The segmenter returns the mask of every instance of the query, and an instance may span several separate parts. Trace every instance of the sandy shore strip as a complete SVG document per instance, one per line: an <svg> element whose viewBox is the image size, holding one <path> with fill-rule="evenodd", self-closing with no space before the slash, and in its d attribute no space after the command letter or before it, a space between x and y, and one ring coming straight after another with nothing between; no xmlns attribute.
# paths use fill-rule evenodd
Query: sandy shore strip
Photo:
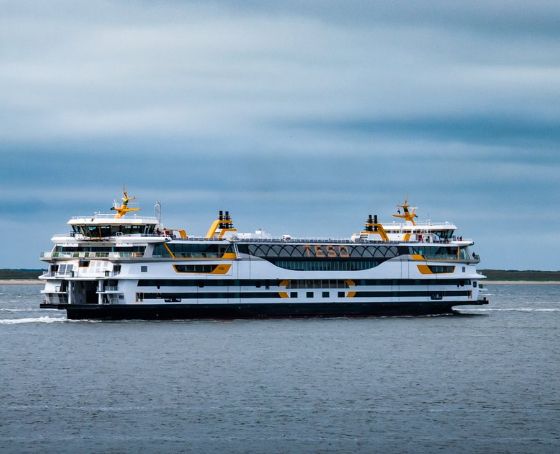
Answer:
<svg viewBox="0 0 560 454"><path fill-rule="evenodd" d="M484 280L479 281L484 285L560 285L560 281L534 281L528 280L510 281L504 280L498 281Z"/></svg>
<svg viewBox="0 0 560 454"><path fill-rule="evenodd" d="M44 281L42 281L38 279L0 279L0 285L44 285Z"/></svg>

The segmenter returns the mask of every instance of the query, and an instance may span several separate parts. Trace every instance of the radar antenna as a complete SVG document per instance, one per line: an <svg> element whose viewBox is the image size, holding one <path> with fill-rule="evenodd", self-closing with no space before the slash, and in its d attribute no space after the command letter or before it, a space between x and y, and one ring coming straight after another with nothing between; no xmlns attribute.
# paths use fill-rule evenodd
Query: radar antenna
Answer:
<svg viewBox="0 0 560 454"><path fill-rule="evenodd" d="M128 203L136 199L136 197L131 197L129 196L125 186L123 184L123 195L121 199L123 203L119 206L115 199L113 206L111 209L112 211L116 211L115 218L121 218L129 212L133 212L141 210L137 207L128 207Z"/></svg>
<svg viewBox="0 0 560 454"><path fill-rule="evenodd" d="M158 220L158 224L162 225L161 224L161 202L157 200L154 206L154 212L155 216Z"/></svg>
<svg viewBox="0 0 560 454"><path fill-rule="evenodd" d="M408 200L406 198L403 203L397 206L397 214L393 214L393 217L404 219L405 221L409 222L413 225L416 225L415 220L418 217L415 211L416 211L417 207L412 207L408 204ZM402 207L402 213L400 212Z"/></svg>

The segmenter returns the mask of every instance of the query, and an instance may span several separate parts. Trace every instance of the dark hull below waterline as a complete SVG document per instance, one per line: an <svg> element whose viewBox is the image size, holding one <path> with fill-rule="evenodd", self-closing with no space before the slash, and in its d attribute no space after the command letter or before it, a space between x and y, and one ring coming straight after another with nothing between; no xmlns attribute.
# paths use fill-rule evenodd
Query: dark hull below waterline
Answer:
<svg viewBox="0 0 560 454"><path fill-rule="evenodd" d="M123 320L128 319L159 320L188 319L242 319L316 317L356 317L377 316L424 315L453 313L453 306L476 305L488 304L487 300L460 302L409 302L387 303L291 303L265 304L171 304L90 305L48 304L42 304L41 308L54 308L66 310L69 319Z"/></svg>

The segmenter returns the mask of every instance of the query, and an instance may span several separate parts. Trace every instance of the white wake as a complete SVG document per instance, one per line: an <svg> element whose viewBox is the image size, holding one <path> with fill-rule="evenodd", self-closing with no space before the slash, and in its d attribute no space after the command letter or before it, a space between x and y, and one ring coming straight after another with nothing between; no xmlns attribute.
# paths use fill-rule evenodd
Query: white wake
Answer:
<svg viewBox="0 0 560 454"><path fill-rule="evenodd" d="M42 316L44 317L27 318L5 319L0 319L0 324L9 325L15 324L34 323L47 323L66 322L70 320L60 317L52 317Z"/></svg>
<svg viewBox="0 0 560 454"><path fill-rule="evenodd" d="M560 312L560 308L530 308L523 307L519 308L475 308L463 309L470 312L491 312L495 311L512 312Z"/></svg>

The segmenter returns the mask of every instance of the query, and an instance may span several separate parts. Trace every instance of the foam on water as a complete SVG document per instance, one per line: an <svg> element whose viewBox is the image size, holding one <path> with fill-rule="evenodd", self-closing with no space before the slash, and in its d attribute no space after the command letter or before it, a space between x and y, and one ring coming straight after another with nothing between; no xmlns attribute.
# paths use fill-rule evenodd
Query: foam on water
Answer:
<svg viewBox="0 0 560 454"><path fill-rule="evenodd" d="M515 308L469 308L468 311L483 312L560 312L560 308L536 308L520 307Z"/></svg>
<svg viewBox="0 0 560 454"><path fill-rule="evenodd" d="M0 308L0 312L36 312L41 311L39 312L50 311L57 311L57 309L52 309L32 308Z"/></svg>
<svg viewBox="0 0 560 454"><path fill-rule="evenodd" d="M66 322L71 321L67 319L62 317L53 317L41 316L43 317L26 318L4 319L0 319L0 324L8 325L30 323L49 323Z"/></svg>

